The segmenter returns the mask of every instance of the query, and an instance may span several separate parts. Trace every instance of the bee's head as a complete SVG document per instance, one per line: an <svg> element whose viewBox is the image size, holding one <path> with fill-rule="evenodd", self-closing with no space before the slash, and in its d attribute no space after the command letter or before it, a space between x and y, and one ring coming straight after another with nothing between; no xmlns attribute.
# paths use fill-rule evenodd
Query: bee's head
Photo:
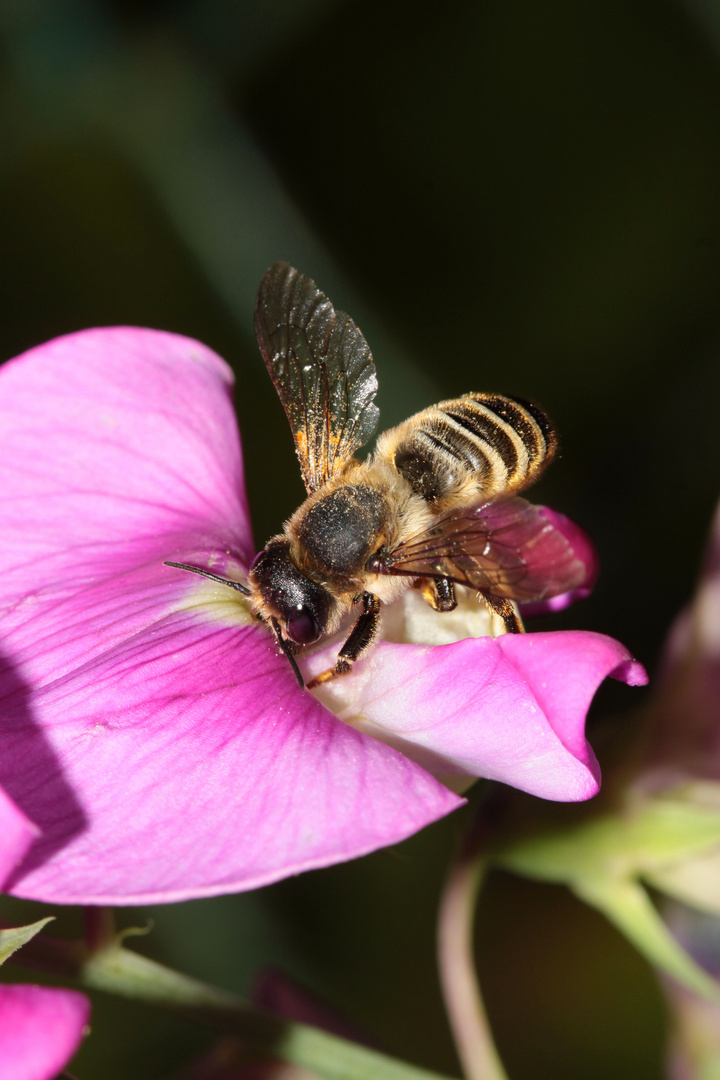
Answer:
<svg viewBox="0 0 720 1080"><path fill-rule="evenodd" d="M299 645L307 645L319 639L327 630L335 603L332 595L326 588L310 579L297 568L290 558L289 541L283 537L276 537L256 556L250 568L249 579L251 602L259 614L269 621L276 619L287 638Z"/></svg>

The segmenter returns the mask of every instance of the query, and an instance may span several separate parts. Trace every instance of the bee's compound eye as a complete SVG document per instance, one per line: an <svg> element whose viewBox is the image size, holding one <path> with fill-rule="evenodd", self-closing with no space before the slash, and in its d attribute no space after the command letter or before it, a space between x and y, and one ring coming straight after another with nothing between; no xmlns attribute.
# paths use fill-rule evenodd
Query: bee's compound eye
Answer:
<svg viewBox="0 0 720 1080"><path fill-rule="evenodd" d="M287 631L289 636L295 643L303 645L309 644L317 640L320 635L318 623L309 609L304 605L299 605L290 611L287 617Z"/></svg>

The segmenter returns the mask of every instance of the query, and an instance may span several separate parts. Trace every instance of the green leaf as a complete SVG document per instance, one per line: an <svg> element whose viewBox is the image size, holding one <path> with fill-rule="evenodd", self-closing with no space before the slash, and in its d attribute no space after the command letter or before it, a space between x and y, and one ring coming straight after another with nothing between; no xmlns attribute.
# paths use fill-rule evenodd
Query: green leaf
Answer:
<svg viewBox="0 0 720 1080"><path fill-rule="evenodd" d="M689 784L664 794L642 799L630 796L626 804L609 813L582 821L573 828L522 839L497 854L494 861L525 876L567 884L579 898L601 911L634 945L649 962L709 1000L720 1004L720 987L673 938L640 882L640 878L702 909L720 913L720 790L718 784Z"/></svg>
<svg viewBox="0 0 720 1080"><path fill-rule="evenodd" d="M720 850L714 849L713 851L657 871L644 874L644 880L658 890L704 913L720 916Z"/></svg>
<svg viewBox="0 0 720 1080"><path fill-rule="evenodd" d="M720 1005L720 987L706 972L701 969L672 936L641 885L631 880L587 879L572 886L577 896L603 913L635 946L648 961L693 991Z"/></svg>
<svg viewBox="0 0 720 1080"><path fill-rule="evenodd" d="M4 963L14 953L39 933L49 922L54 921L54 917L50 916L30 925L0 930L0 964Z"/></svg>
<svg viewBox="0 0 720 1080"><path fill-rule="evenodd" d="M692 801L695 791L689 786L684 792L675 791L671 796L662 796L636 802L630 801L614 813L592 818L564 831L523 838L495 855L495 861L521 874L546 880L571 883L589 878L623 879L653 873L720 847L720 808L707 802Z"/></svg>
<svg viewBox="0 0 720 1080"><path fill-rule="evenodd" d="M279 1043L276 1052L287 1060L306 1067L327 1080L412 1080L448 1080L437 1074L388 1057L377 1052L330 1035L319 1029L300 1024L289 1024L286 1038Z"/></svg>

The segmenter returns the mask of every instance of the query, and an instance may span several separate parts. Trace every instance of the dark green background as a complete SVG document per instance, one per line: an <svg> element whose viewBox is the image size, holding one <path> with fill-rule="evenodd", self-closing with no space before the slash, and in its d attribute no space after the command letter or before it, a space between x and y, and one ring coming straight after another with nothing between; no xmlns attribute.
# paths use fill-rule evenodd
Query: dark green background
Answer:
<svg viewBox="0 0 720 1080"><path fill-rule="evenodd" d="M654 672L668 624L690 595L720 483L720 16L711 1L398 2L378 0L123 2L5 2L0 7L2 73L0 77L0 355L5 359L49 337L90 325L141 324L195 335L225 355L238 374L238 405L258 547L298 502L302 491L286 423L252 340L252 298L264 269L280 257L294 262L359 321L376 355L383 427L435 400L469 390L500 390L536 398L548 407L560 431L563 452L536 495L589 529L600 549L604 573L591 600L539 626L597 629L622 639ZM388 1050L430 1067L457 1072L434 973L433 922L438 890L459 822L449 820L391 851L251 894L154 909L155 931L140 946L190 972L243 992L262 963L280 963L351 1016ZM489 1009L513 1080L661 1076L664 1009L651 973L605 924L562 891L496 874L482 902L478 938ZM165 1077L208 1041L206 1034L129 1005L96 999L93 1032L73 1067L82 1080ZM641 692L608 686L593 709L629 727ZM28 912L5 900L7 917Z"/></svg>

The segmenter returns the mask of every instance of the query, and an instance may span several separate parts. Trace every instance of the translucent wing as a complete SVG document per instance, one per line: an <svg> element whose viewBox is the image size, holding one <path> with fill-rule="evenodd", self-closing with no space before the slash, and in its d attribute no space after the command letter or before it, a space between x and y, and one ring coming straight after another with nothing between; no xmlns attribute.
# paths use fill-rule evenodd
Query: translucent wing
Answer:
<svg viewBox="0 0 720 1080"><path fill-rule="evenodd" d="M313 492L338 471L372 435L377 425L379 411L374 401L378 386L375 368L368 345L357 326L347 314L337 311L315 283L284 262L277 262L265 275L260 286L255 313L255 329L261 353L288 417L307 490Z"/></svg>
<svg viewBox="0 0 720 1080"><path fill-rule="evenodd" d="M451 513L437 520L426 532L410 538L391 552L378 554L367 567L374 572L431 577L446 576L455 582L502 598L520 600L539 600L565 593L584 584L587 576L587 565L564 534L543 514L543 507L531 504L519 497L508 497Z"/></svg>

